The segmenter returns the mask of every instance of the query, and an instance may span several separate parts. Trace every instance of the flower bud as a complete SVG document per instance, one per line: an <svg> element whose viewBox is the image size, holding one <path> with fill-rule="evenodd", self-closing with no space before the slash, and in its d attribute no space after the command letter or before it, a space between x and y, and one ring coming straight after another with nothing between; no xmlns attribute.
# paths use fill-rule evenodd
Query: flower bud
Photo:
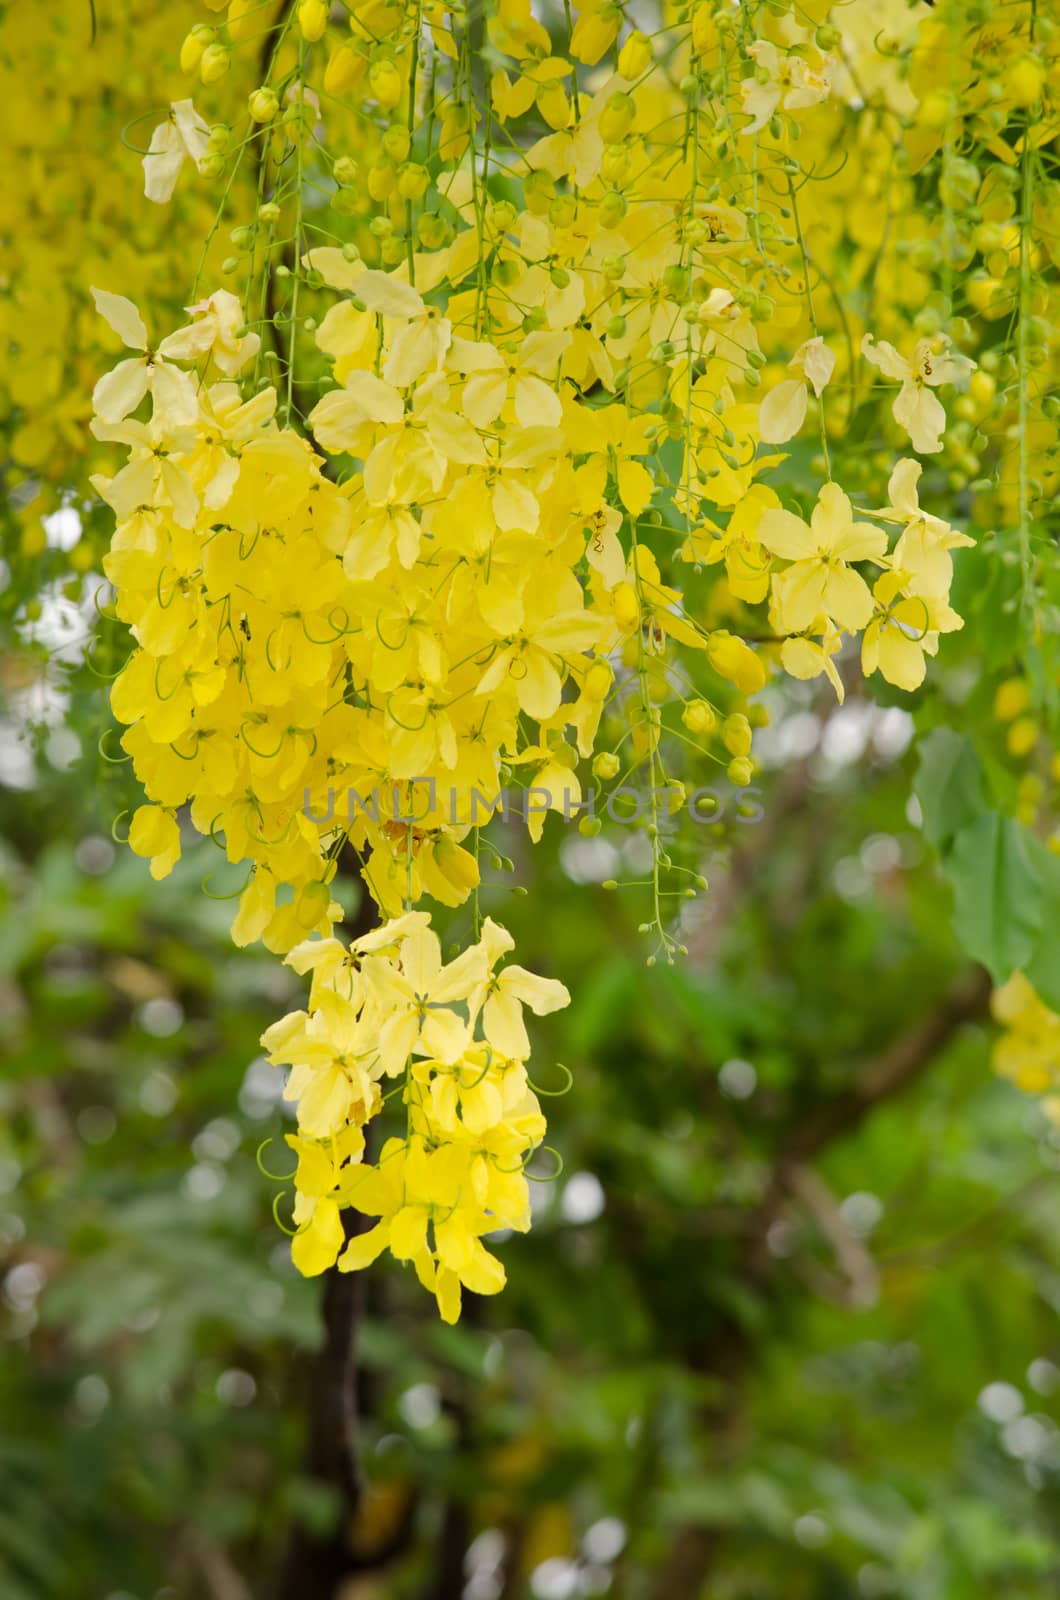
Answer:
<svg viewBox="0 0 1060 1600"><path fill-rule="evenodd" d="M610 668L605 661L593 661L587 672L583 685L583 693L586 699L596 702L603 701L609 692L613 681L613 676Z"/></svg>
<svg viewBox="0 0 1060 1600"><path fill-rule="evenodd" d="M508 201L497 201L489 206L487 213L487 221L492 231L501 234L508 232L516 222L518 214L513 204Z"/></svg>
<svg viewBox="0 0 1060 1600"><path fill-rule="evenodd" d="M611 752L601 752L594 759L592 765L593 774L602 781L610 781L619 775L621 768L621 763L617 755Z"/></svg>
<svg viewBox="0 0 1060 1600"><path fill-rule="evenodd" d="M337 96L341 95L355 84L363 75L366 64L364 59L351 44L344 42L337 47L330 56L324 77L324 89L327 94Z"/></svg>
<svg viewBox="0 0 1060 1600"><path fill-rule="evenodd" d="M564 229L571 227L577 218L578 209L577 202L574 196L568 194L556 197L549 206L549 220L554 227Z"/></svg>
<svg viewBox="0 0 1060 1600"><path fill-rule="evenodd" d="M274 90L266 85L252 92L248 99L248 109L253 120L258 123L266 123L272 121L279 112L279 100Z"/></svg>
<svg viewBox="0 0 1060 1600"><path fill-rule="evenodd" d="M397 190L402 199L411 200L420 199L426 191L430 181L427 169L417 163L405 162L399 170L397 180Z"/></svg>
<svg viewBox="0 0 1060 1600"><path fill-rule="evenodd" d="M601 176L610 184L617 186L624 184L630 177L632 169L632 156L627 146L622 144L610 144L605 148L601 163Z"/></svg>
<svg viewBox="0 0 1060 1600"><path fill-rule="evenodd" d="M611 190L604 195L599 204L599 214L601 225L606 229L613 229L624 219L628 211L628 203L625 196L619 190Z"/></svg>
<svg viewBox="0 0 1060 1600"><path fill-rule="evenodd" d="M409 132L404 126L394 124L387 128L382 138L382 145L387 157L396 164L406 161L410 153L411 143Z"/></svg>
<svg viewBox="0 0 1060 1600"><path fill-rule="evenodd" d="M233 43L240 43L255 36L261 25L259 0L230 0L227 11L226 24L229 37Z"/></svg>
<svg viewBox="0 0 1060 1600"><path fill-rule="evenodd" d="M452 228L450 223L436 213L426 212L417 220L417 235L419 243L427 250L436 250L445 247L452 239Z"/></svg>
<svg viewBox="0 0 1060 1600"><path fill-rule="evenodd" d="M712 707L704 699L695 699L684 707L681 720L691 732L702 735L710 734L717 726L717 717Z"/></svg>
<svg viewBox="0 0 1060 1600"><path fill-rule="evenodd" d="M1036 104L1041 96L1046 76L1045 64L1038 57L1028 54L1020 57L1011 63L1002 74L1002 85L1005 96L1016 107L1028 109Z"/></svg>
<svg viewBox="0 0 1060 1600"><path fill-rule="evenodd" d="M404 86L402 76L393 62L384 57L373 61L369 68L369 84L373 96L382 107L390 109L396 106L401 99Z"/></svg>
<svg viewBox="0 0 1060 1600"><path fill-rule="evenodd" d="M598 125L600 134L608 145L618 145L625 137L633 124L636 112L635 103L630 95L619 90L609 97L600 115Z"/></svg>
<svg viewBox="0 0 1060 1600"><path fill-rule="evenodd" d="M627 39L621 48L618 58L618 73L628 81L638 78L648 70L651 65L653 57L651 41L642 31L635 30Z"/></svg>
<svg viewBox="0 0 1060 1600"><path fill-rule="evenodd" d="M218 43L209 45L204 51L199 66L199 75L202 82L208 84L218 81L228 73L232 54L227 47Z"/></svg>
<svg viewBox="0 0 1060 1600"><path fill-rule="evenodd" d="M301 0L298 9L298 21L303 38L310 43L318 41L323 35L326 29L328 18L328 7L324 0Z"/></svg>
<svg viewBox="0 0 1060 1600"><path fill-rule="evenodd" d="M367 187L370 197L377 202L387 199L395 190L397 183L397 174L393 166L388 163L374 165L369 171L367 177Z"/></svg>
<svg viewBox="0 0 1060 1600"><path fill-rule="evenodd" d="M198 71L205 49L216 40L216 30L208 24L199 23L193 26L182 43L179 60L181 69L188 74Z"/></svg>
<svg viewBox="0 0 1060 1600"><path fill-rule="evenodd" d="M724 630L717 630L711 635L707 645L707 654L710 664L719 675L731 682L743 693L752 694L764 686L766 675L762 661L744 641Z"/></svg>
<svg viewBox="0 0 1060 1600"><path fill-rule="evenodd" d="M722 741L733 756L745 756L750 753L752 741L751 727L746 716L741 713L735 713L726 717L722 725Z"/></svg>

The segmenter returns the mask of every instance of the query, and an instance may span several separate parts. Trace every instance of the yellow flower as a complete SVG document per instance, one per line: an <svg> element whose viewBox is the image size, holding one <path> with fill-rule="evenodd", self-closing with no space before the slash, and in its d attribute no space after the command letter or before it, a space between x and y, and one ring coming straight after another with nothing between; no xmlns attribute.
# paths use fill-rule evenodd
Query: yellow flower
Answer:
<svg viewBox="0 0 1060 1600"><path fill-rule="evenodd" d="M901 386L892 408L895 419L908 433L914 449L923 454L939 452L942 447L941 435L946 425L945 410L933 390L941 384L960 384L972 371L974 364L966 357L950 353L948 340L941 336L916 342L911 359L906 359L887 341L874 342L872 336L866 333L861 342L862 354L888 378L899 381Z"/></svg>
<svg viewBox="0 0 1060 1600"><path fill-rule="evenodd" d="M181 855L180 833L176 821L169 811L158 805L142 805L134 813L130 827L129 843L134 852L143 857L150 858L150 871L152 878L158 880L167 876Z"/></svg>
<svg viewBox="0 0 1060 1600"><path fill-rule="evenodd" d="M142 352L142 356L123 361L97 382L92 397L94 411L106 424L120 423L150 392L154 409L160 420L173 427L186 426L195 420L198 410L195 387L190 376L166 358L185 359L170 335L155 352L149 348L146 327L134 305L125 297L93 288L92 292L97 310L127 348Z"/></svg>
<svg viewBox="0 0 1060 1600"><path fill-rule="evenodd" d="M805 58L794 52L781 56L776 45L767 40L761 39L751 44L748 52L757 64L757 76L741 81L740 92L744 110L753 120L741 131L747 135L760 131L771 119L778 107L790 111L806 108L826 99L830 91L830 62L825 59L820 70L814 70Z"/></svg>
<svg viewBox="0 0 1060 1600"><path fill-rule="evenodd" d="M854 521L850 501L836 484L827 482L822 489L808 525L790 512L776 508L764 512L758 527L759 542L791 565L772 577L772 592L780 629L786 633L805 633L822 614L839 628L852 632L862 629L873 615L872 596L863 578L850 567L852 562L879 559L886 551L886 535L869 524Z"/></svg>
<svg viewBox="0 0 1060 1600"><path fill-rule="evenodd" d="M939 633L954 631L962 626L962 620L943 600L931 593L919 594L909 573L897 568L880 576L874 587L875 612L864 633L862 644L862 668L867 676L878 669L886 680L910 692L922 683L926 670L925 656L937 654Z"/></svg>
<svg viewBox="0 0 1060 1600"><path fill-rule="evenodd" d="M147 199L164 204L172 197L184 160L189 158L200 170L208 152L209 127L196 110L190 98L171 103L169 118L154 129L147 154L143 156L144 192Z"/></svg>

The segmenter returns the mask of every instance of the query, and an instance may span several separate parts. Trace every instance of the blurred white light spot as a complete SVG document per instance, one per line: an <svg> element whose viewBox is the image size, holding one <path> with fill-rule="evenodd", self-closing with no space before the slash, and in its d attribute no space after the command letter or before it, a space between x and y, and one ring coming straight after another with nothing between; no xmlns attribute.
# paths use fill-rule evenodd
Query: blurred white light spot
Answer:
<svg viewBox="0 0 1060 1600"><path fill-rule="evenodd" d="M625 1524L619 1519L614 1517L605 1517L592 1524L586 1531L582 1541L583 1549L591 1561L602 1564L613 1562L624 1548L627 1536Z"/></svg>
<svg viewBox="0 0 1060 1600"><path fill-rule="evenodd" d="M1060 1368L1047 1358L1038 1358L1029 1365L1027 1376L1031 1387L1039 1394L1048 1395L1054 1392L1060 1384Z"/></svg>
<svg viewBox="0 0 1060 1600"><path fill-rule="evenodd" d="M503 1564L506 1547L504 1536L497 1529L486 1529L473 1540L466 1553L464 1563L466 1582L464 1589L464 1600L498 1600L503 1588L504 1577Z"/></svg>
<svg viewBox="0 0 1060 1600"><path fill-rule="evenodd" d="M0 784L11 789L25 790L33 788L36 782L36 768L31 748L16 724L6 721L0 724Z"/></svg>
<svg viewBox="0 0 1060 1600"><path fill-rule="evenodd" d="M796 1242L796 1230L788 1219L779 1219L770 1225L766 1237L767 1247L771 1255L780 1259L792 1255Z"/></svg>
<svg viewBox="0 0 1060 1600"><path fill-rule="evenodd" d="M821 720L810 711L797 711L760 730L755 737L755 751L764 765L773 767L804 759L816 749L820 741Z"/></svg>
<svg viewBox="0 0 1060 1600"><path fill-rule="evenodd" d="M115 856L115 851L112 842L104 836L95 834L87 836L78 843L75 850L75 860L80 870L88 876L101 876L112 866Z"/></svg>
<svg viewBox="0 0 1060 1600"><path fill-rule="evenodd" d="M580 1592L579 1571L576 1563L565 1557L552 1557L541 1563L532 1573L530 1583L532 1593L540 1600L570 1600Z"/></svg>
<svg viewBox="0 0 1060 1600"><path fill-rule="evenodd" d="M238 1126L230 1119L218 1117L205 1126L193 1139L192 1150L197 1159L220 1162L230 1159L240 1145L240 1132Z"/></svg>
<svg viewBox="0 0 1060 1600"><path fill-rule="evenodd" d="M836 767L851 764L859 759L866 749L871 734L875 708L864 704L849 704L833 713L826 724L821 737L821 752L827 764Z"/></svg>
<svg viewBox="0 0 1060 1600"><path fill-rule="evenodd" d="M996 1381L986 1386L979 1394L977 1403L981 1411L992 1421L998 1423L1006 1423L1018 1417L1024 1411L1024 1401L1020 1391L1011 1384L1003 1381Z"/></svg>
<svg viewBox="0 0 1060 1600"><path fill-rule="evenodd" d="M867 839L860 849L860 859L866 871L875 875L883 874L894 871L900 866L902 858L901 846L893 836L885 834L874 834Z"/></svg>
<svg viewBox="0 0 1060 1600"><path fill-rule="evenodd" d="M719 1086L723 1094L732 1099L741 1100L748 1099L754 1092L757 1082L757 1074L753 1065L745 1060L734 1058L724 1063L719 1071L718 1078Z"/></svg>
<svg viewBox="0 0 1060 1600"><path fill-rule="evenodd" d="M1004 1424L1001 1431L1001 1443L1007 1453L1021 1460L1035 1460L1046 1456L1055 1437L1055 1429L1048 1420L1027 1414Z"/></svg>
<svg viewBox="0 0 1060 1600"><path fill-rule="evenodd" d="M14 1311L27 1311L32 1309L36 1300L43 1289L46 1281L43 1269L36 1262L22 1262L11 1268L7 1273L3 1282L3 1297Z"/></svg>
<svg viewBox="0 0 1060 1600"><path fill-rule="evenodd" d="M138 1015L140 1024L144 1031L157 1038L169 1038L178 1032L184 1021L184 1012L179 1003L168 997L158 996L146 1001L139 1009Z"/></svg>
<svg viewBox="0 0 1060 1600"><path fill-rule="evenodd" d="M240 1110L251 1120L262 1120L270 1115L278 1101L282 1099L284 1084L282 1074L260 1057L249 1063L238 1095Z"/></svg>
<svg viewBox="0 0 1060 1600"><path fill-rule="evenodd" d="M614 876L619 869L620 857L619 852L611 842L601 836L588 838L575 834L564 839L560 852L561 865L567 877L573 882L579 884L600 883Z"/></svg>
<svg viewBox="0 0 1060 1600"><path fill-rule="evenodd" d="M94 1146L106 1143L114 1135L117 1125L117 1117L110 1107L99 1105L83 1108L77 1115L76 1124L79 1135L86 1144Z"/></svg>
<svg viewBox="0 0 1060 1600"><path fill-rule="evenodd" d="M832 881L837 893L845 900L850 901L864 897L870 892L872 885L871 880L860 860L855 857L845 857L835 864L832 874Z"/></svg>
<svg viewBox="0 0 1060 1600"><path fill-rule="evenodd" d="M911 794L906 804L905 811L906 819L913 828L921 829L923 821L923 814L921 805L918 798L915 794Z"/></svg>
<svg viewBox="0 0 1060 1600"><path fill-rule="evenodd" d="M161 1069L155 1069L148 1074L140 1088L139 1099L141 1107L148 1115L159 1117L167 1115L175 1106L178 1096L177 1084L169 1074Z"/></svg>
<svg viewBox="0 0 1060 1600"><path fill-rule="evenodd" d="M72 729L65 727L57 727L50 732L44 744L44 752L47 760L54 769L60 771L68 770L80 760L82 753L81 742Z"/></svg>
<svg viewBox="0 0 1060 1600"><path fill-rule="evenodd" d="M70 550L79 542L82 532L82 523L80 515L74 507L69 506L61 508L42 519L47 547L65 552Z"/></svg>
<svg viewBox="0 0 1060 1600"><path fill-rule="evenodd" d="M79 1380L74 1389L74 1399L77 1410L86 1418L93 1419L101 1414L110 1401L110 1389L105 1379L97 1374L88 1374Z"/></svg>
<svg viewBox="0 0 1060 1600"><path fill-rule="evenodd" d="M872 738L874 749L885 758L895 759L905 751L913 738L915 724L910 714L901 707L890 707L875 712L875 725Z"/></svg>
<svg viewBox="0 0 1060 1600"><path fill-rule="evenodd" d="M845 1198L839 1206L840 1215L851 1232L863 1237L871 1233L879 1223L883 1215L884 1207L877 1195L867 1192L855 1192Z"/></svg>
<svg viewBox="0 0 1060 1600"><path fill-rule="evenodd" d="M441 1400L439 1392L432 1384L420 1383L412 1386L401 1395L398 1401L398 1408L403 1418L409 1426L418 1429L426 1429L436 1423L441 1413Z"/></svg>
<svg viewBox="0 0 1060 1600"><path fill-rule="evenodd" d="M16 1212L0 1213L0 1248L11 1249L25 1237L25 1224L23 1220Z"/></svg>
<svg viewBox="0 0 1060 1600"><path fill-rule="evenodd" d="M198 1162L187 1174L184 1181L185 1189L191 1198L201 1201L207 1201L217 1197L223 1188L226 1180L224 1169L210 1162Z"/></svg>
<svg viewBox="0 0 1060 1600"><path fill-rule="evenodd" d="M858 1569L857 1576L858 1591L869 1600L877 1600L894 1592L894 1582L891 1574L886 1568L874 1563L867 1563Z"/></svg>
<svg viewBox="0 0 1060 1600"><path fill-rule="evenodd" d="M223 1372L218 1378L215 1385L215 1393L222 1404L235 1407L245 1407L252 1403L257 1393L257 1385L252 1375L243 1369L231 1368Z"/></svg>
<svg viewBox="0 0 1060 1600"><path fill-rule="evenodd" d="M796 1540L807 1549L819 1548L829 1541L831 1531L828 1525L821 1516L812 1513L803 1515L796 1519L793 1529Z"/></svg>
<svg viewBox="0 0 1060 1600"><path fill-rule="evenodd" d="M601 1215L605 1207L605 1192L598 1178L591 1172L583 1171L574 1173L564 1186L561 1202L561 1213L568 1223L581 1224L592 1222Z"/></svg>

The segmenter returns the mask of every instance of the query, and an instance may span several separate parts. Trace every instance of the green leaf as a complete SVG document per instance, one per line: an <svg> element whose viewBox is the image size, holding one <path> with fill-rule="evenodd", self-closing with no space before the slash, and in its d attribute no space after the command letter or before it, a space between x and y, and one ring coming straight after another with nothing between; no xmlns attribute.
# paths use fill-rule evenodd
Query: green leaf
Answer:
<svg viewBox="0 0 1060 1600"><path fill-rule="evenodd" d="M988 809L981 765L969 740L951 729L938 726L922 740L919 747L920 761L913 787L922 810L924 835L935 850L943 854L954 837Z"/></svg>
<svg viewBox="0 0 1060 1600"><path fill-rule="evenodd" d="M988 812L957 833L945 868L954 890L954 926L958 939L969 955L983 963L998 983L1028 962L1041 930L1043 915L1043 884L1024 829L1012 819Z"/></svg>
<svg viewBox="0 0 1060 1600"><path fill-rule="evenodd" d="M1032 835L1027 835L1030 860L1039 878L1042 898L1042 912L1040 932L1033 951L1023 970L1042 1000L1055 1011L1060 1011L1060 859Z"/></svg>

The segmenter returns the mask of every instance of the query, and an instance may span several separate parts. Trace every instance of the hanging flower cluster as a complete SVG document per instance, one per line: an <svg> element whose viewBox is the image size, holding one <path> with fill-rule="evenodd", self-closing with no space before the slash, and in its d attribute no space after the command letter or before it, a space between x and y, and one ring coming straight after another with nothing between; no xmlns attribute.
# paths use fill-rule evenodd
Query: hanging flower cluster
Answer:
<svg viewBox="0 0 1060 1600"><path fill-rule="evenodd" d="M249 871L232 932L316 971L310 1009L266 1034L300 1107L297 1263L321 1271L344 1248L343 1205L383 1220L348 1244L339 1265L359 1266L389 1243L455 1315L459 1286L500 1287L481 1234L526 1222L521 1164L544 1130L524 1073L525 1034L489 988L505 937L478 916L480 832L518 778L533 840L549 809L570 819L616 777L643 778L655 952L679 949L667 907L705 886L668 851L663 826L689 787L719 767L738 788L753 779L757 695L772 674L828 679L841 700L853 665L911 692L961 617L951 603L954 551L975 541L938 511L940 487L967 489L974 518L1012 507L1027 605L1035 604L1034 471L1049 442L1044 403L1048 296L1030 277L1051 213L1027 203L1015 229L1009 156L1026 173L1055 69L1004 65L970 132L995 154L989 172L956 155L956 95L939 123L918 86L937 26L892 19L909 44L880 46L857 4L840 27L802 12L697 3L645 31L609 0L571 5L568 27L547 28L524 0L502 0L480 24L447 4L356 2L341 20L320 0L279 7L211 3L180 52L184 71L218 94L238 61L255 79L222 142L184 95L156 131L143 164L147 193L162 201L188 161L256 198L232 230L228 279L157 345L131 302L98 290L97 306L131 353L95 387L95 437L128 452L96 486L118 517L106 571L137 646L112 695L147 803L134 815L129 840L162 877L179 856L178 808ZM1015 290L1026 339L1015 420L954 294L977 249ZM336 862L349 846L387 923L348 952L332 938ZM406 1136L366 1165L359 1130L381 1104L380 1080L405 1075ZM470 904L475 941L444 970L418 903ZM983 428L997 435L1002 479L976 487ZM1005 38L1034 44L1033 12L1008 7ZM916 206L917 171L934 161L938 203ZM962 46L948 69L957 84L985 70ZM952 45L960 9L951 1L936 20ZM960 196L996 229L966 231Z"/></svg>
<svg viewBox="0 0 1060 1600"><path fill-rule="evenodd" d="M497 965L514 946L506 931L486 917L479 940L446 966L426 912L408 912L346 946L336 939L310 940L292 950L286 960L297 972L314 974L308 1012L293 1012L268 1029L262 1041L272 1062L292 1067L285 1094L297 1102L298 1134L287 1137L297 1154L294 1261L304 1274L317 1274L337 1262L342 1271L363 1269L388 1248L399 1261L411 1261L421 1283L436 1295L441 1316L453 1323L460 1312L461 1284L483 1295L499 1292L505 1282L504 1268L480 1241L500 1228L526 1231L531 1221L525 1163L544 1135L545 1123L524 1066L531 1050L522 1007L542 1015L570 1003L563 984L535 976L517 965ZM374 1165L364 1160L364 1126L392 1096L400 1096L407 1113L406 1135L388 1140ZM343 1208L380 1220L367 1231L346 1236ZM397 1087L384 1093L381 1084L397 1079Z"/></svg>

